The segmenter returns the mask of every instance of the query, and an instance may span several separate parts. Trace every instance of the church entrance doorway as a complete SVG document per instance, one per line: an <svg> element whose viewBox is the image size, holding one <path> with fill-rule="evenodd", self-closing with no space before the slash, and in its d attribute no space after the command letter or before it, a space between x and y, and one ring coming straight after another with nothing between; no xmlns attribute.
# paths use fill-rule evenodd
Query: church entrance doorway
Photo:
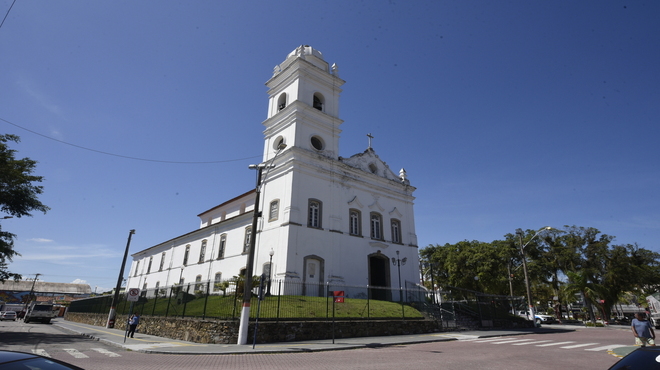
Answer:
<svg viewBox="0 0 660 370"><path fill-rule="evenodd" d="M323 296L323 268L324 270L323 260L317 256L307 256L304 260L304 272L303 291L303 295L310 296Z"/></svg>
<svg viewBox="0 0 660 370"><path fill-rule="evenodd" d="M391 300L391 296L389 276L389 259L380 253L369 256L369 274L370 298L377 300Z"/></svg>

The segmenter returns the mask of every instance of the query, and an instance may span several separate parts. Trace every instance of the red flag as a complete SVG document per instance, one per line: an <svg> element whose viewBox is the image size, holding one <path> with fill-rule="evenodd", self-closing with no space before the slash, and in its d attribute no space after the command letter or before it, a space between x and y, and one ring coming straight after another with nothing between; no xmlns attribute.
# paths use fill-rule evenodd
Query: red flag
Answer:
<svg viewBox="0 0 660 370"><path fill-rule="evenodd" d="M336 303L344 303L344 296L345 292L343 291L333 291L334 301Z"/></svg>

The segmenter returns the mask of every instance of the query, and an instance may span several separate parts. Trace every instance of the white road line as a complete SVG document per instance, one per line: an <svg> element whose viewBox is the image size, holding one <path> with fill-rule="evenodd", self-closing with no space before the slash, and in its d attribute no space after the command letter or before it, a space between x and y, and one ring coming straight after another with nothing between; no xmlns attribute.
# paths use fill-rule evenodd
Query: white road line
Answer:
<svg viewBox="0 0 660 370"><path fill-rule="evenodd" d="M32 349L32 353L34 353L34 354L46 357L52 357L43 349Z"/></svg>
<svg viewBox="0 0 660 370"><path fill-rule="evenodd" d="M90 348L93 350L100 353L105 355L109 357L120 357L122 356L118 354L107 350L103 348Z"/></svg>
<svg viewBox="0 0 660 370"><path fill-rule="evenodd" d="M609 345L595 348L585 349L585 351L595 351L610 350L621 347L631 346L632 345L628 345L612 344L614 345Z"/></svg>
<svg viewBox="0 0 660 370"><path fill-rule="evenodd" d="M75 358L88 358L88 356L82 353L75 349L62 349L65 351Z"/></svg>
<svg viewBox="0 0 660 370"><path fill-rule="evenodd" d="M584 343L583 344L579 344L568 346L564 346L559 348L567 349L571 349L588 346L598 345L600 343Z"/></svg>
<svg viewBox="0 0 660 370"><path fill-rule="evenodd" d="M538 341L527 342L519 343L515 343L511 345L524 345L535 344L548 342L551 340L542 340Z"/></svg>
<svg viewBox="0 0 660 370"><path fill-rule="evenodd" d="M476 340L475 342L480 343L494 342L495 341L508 340L507 338L497 337L495 338L488 338Z"/></svg>
<svg viewBox="0 0 660 370"><path fill-rule="evenodd" d="M555 346L559 345L575 343L574 341L568 341L564 342L559 342L536 345L539 347L544 347Z"/></svg>
<svg viewBox="0 0 660 370"><path fill-rule="evenodd" d="M528 342L532 340L533 339L511 339L509 340L497 342L491 342L491 344L510 344L518 342Z"/></svg>

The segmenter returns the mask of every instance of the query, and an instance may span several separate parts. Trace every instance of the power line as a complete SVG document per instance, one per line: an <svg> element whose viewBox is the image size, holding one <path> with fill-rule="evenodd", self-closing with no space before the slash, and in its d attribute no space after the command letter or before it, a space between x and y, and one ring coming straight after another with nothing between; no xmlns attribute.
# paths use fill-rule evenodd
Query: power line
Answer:
<svg viewBox="0 0 660 370"><path fill-rule="evenodd" d="M9 14L14 5L16 1L17 0L14 0L6 13L6 14L1 23L0 24L0 28L1 28Z"/></svg>
<svg viewBox="0 0 660 370"><path fill-rule="evenodd" d="M0 117L0 120L5 122L11 125L34 134L57 142L81 149L94 152L101 154L117 157L134 160L152 162L176 164L212 164L234 162L257 158L262 156L254 156L236 159L213 161L174 161L151 159L135 157L111 153L95 149L85 147L60 140L40 133L21 126Z"/></svg>

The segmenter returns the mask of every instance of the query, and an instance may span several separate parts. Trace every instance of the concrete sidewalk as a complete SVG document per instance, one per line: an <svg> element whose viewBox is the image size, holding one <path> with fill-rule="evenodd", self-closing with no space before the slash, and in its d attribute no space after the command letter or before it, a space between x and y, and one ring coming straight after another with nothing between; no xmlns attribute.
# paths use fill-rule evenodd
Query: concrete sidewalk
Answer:
<svg viewBox="0 0 660 370"><path fill-rule="evenodd" d="M59 317L53 324L66 330L115 346L121 347L125 349L147 353L172 354L198 354L202 355L284 353L342 350L360 348L457 340L539 333L549 333L576 330L569 326L558 326L511 330L492 330L447 332L393 336L349 338L335 339L334 344L332 339L294 342L258 344L253 348L252 344L247 345L227 344L202 344L136 333L134 338L124 338L125 331L66 321Z"/></svg>

